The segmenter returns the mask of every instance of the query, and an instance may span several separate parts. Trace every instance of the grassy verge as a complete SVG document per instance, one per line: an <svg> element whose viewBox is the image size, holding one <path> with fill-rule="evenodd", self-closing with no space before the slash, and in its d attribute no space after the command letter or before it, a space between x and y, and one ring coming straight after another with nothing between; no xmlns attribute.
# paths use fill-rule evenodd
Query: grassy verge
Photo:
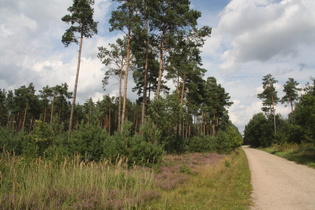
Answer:
<svg viewBox="0 0 315 210"><path fill-rule="evenodd" d="M238 150L230 156L220 156L212 154L191 154L184 157L180 161L169 157L166 163L174 168L178 168L176 176L170 178L170 184L166 185L167 181L166 176L162 175L161 179L164 179L165 184L161 186L161 198L152 201L145 207L148 209L247 209L251 203L250 197L252 189L250 182L250 172L248 166L246 157L243 150ZM177 187L170 188L165 186L175 186L172 181L176 178L178 183ZM166 173L167 169L163 169L161 174ZM182 182L181 180L186 180Z"/></svg>
<svg viewBox="0 0 315 210"><path fill-rule="evenodd" d="M195 153L178 156L172 155L165 156L163 163L160 167L152 169L136 167L127 168L125 160L118 160L116 164L112 165L108 161L83 163L77 158L71 160L67 159L57 162L37 160L26 160L8 153L3 153L0 158L0 209L246 209L250 204L251 187L250 182L250 174L245 154L242 150L238 150L231 155L205 154Z"/></svg>
<svg viewBox="0 0 315 210"><path fill-rule="evenodd" d="M127 169L126 165L124 160L118 160L116 165L112 165L107 161L100 162L96 163L92 162L88 163L80 162L78 158L71 160L66 159L60 163L43 161L39 159L30 161L7 153L2 155L0 162L0 209L129 209L134 208L154 198L159 197L159 193L152 190L154 174L151 169L137 168L131 170Z"/></svg>
<svg viewBox="0 0 315 210"><path fill-rule="evenodd" d="M275 145L271 147L261 149L275 155L276 155L298 163L301 164L306 165L310 167L315 168L315 144L306 143L298 144L292 144L284 143L286 144L279 145Z"/></svg>

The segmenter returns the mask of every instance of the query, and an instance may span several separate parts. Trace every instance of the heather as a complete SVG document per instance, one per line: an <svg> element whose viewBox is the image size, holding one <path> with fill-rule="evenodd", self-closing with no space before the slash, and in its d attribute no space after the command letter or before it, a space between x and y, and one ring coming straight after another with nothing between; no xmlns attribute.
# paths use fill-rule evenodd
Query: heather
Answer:
<svg viewBox="0 0 315 210"><path fill-rule="evenodd" d="M160 164L153 167L129 166L127 159L119 158L114 161L104 159L99 161L82 161L79 156L56 161L38 159L28 159L6 152L1 154L0 161L1 172L0 181L0 209L173 209L177 206L182 208L189 202L188 207L206 208L208 205L225 207L232 204L245 208L250 203L250 181L246 158L240 149L230 155L221 155L214 153L194 153L179 155L165 155Z"/></svg>

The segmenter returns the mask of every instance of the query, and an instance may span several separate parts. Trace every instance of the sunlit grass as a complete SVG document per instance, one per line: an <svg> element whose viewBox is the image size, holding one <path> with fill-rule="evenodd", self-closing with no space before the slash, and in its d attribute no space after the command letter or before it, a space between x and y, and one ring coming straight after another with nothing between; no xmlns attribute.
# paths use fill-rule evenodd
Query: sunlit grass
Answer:
<svg viewBox="0 0 315 210"><path fill-rule="evenodd" d="M279 145L275 145L271 147L265 148L263 150L281 157L285 158L289 160L294 161L300 164L306 165L310 167L315 168L315 144L309 143L294 144L284 143L286 144Z"/></svg>

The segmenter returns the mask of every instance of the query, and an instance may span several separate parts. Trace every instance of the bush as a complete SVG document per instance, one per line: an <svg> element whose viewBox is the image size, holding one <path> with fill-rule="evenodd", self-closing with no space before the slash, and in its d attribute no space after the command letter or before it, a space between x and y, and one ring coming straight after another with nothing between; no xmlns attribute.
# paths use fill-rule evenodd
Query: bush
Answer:
<svg viewBox="0 0 315 210"><path fill-rule="evenodd" d="M148 165L150 166L159 162L161 159L164 152L162 146L154 144L153 143L159 136L160 131L153 125L151 121L147 121L149 122L141 128L143 135L139 135L131 136L132 122L125 122L123 132L117 132L106 141L103 142L103 158L107 158L115 161L120 157L127 158L129 166L134 164L141 165Z"/></svg>
<svg viewBox="0 0 315 210"><path fill-rule="evenodd" d="M212 136L208 136L202 135L200 136L195 136L190 138L185 141L186 149L187 151L192 152L211 152L215 150L216 146L216 137Z"/></svg>
<svg viewBox="0 0 315 210"><path fill-rule="evenodd" d="M216 141L216 151L220 154L228 154L232 152L233 148L233 143L230 141L229 136L227 133L221 130L219 132L218 130Z"/></svg>
<svg viewBox="0 0 315 210"><path fill-rule="evenodd" d="M0 127L0 137L1 135L0 141L1 153L4 149L6 151L13 152L13 150L16 154L20 154L21 153L21 149L20 145L21 141L21 137L25 134L22 132L17 133L8 127Z"/></svg>
<svg viewBox="0 0 315 210"><path fill-rule="evenodd" d="M22 146L23 154L29 157L37 157L44 156L48 148L53 144L54 138L54 134L47 123L45 123L39 120L35 121L35 126L33 130L30 134L24 136L22 143Z"/></svg>
<svg viewBox="0 0 315 210"><path fill-rule="evenodd" d="M76 153L80 154L81 158L87 160L99 160L102 156L103 150L101 145L108 140L109 136L107 132L98 126L89 124L84 124L82 123L77 130L72 131L72 134L68 141L68 146L70 154L74 154Z"/></svg>

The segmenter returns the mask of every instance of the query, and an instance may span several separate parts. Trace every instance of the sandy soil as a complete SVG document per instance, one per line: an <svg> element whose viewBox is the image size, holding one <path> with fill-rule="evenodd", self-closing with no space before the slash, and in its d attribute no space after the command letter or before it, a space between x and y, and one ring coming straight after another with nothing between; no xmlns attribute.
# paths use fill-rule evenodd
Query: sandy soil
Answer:
<svg viewBox="0 0 315 210"><path fill-rule="evenodd" d="M251 172L252 180L253 192L252 196L255 204L251 209L265 209L272 210L270 209L281 210L300 210L308 210L306 209L315 210L315 170L306 166L300 165L260 150L253 149L245 146L243 148L247 156Z"/></svg>

